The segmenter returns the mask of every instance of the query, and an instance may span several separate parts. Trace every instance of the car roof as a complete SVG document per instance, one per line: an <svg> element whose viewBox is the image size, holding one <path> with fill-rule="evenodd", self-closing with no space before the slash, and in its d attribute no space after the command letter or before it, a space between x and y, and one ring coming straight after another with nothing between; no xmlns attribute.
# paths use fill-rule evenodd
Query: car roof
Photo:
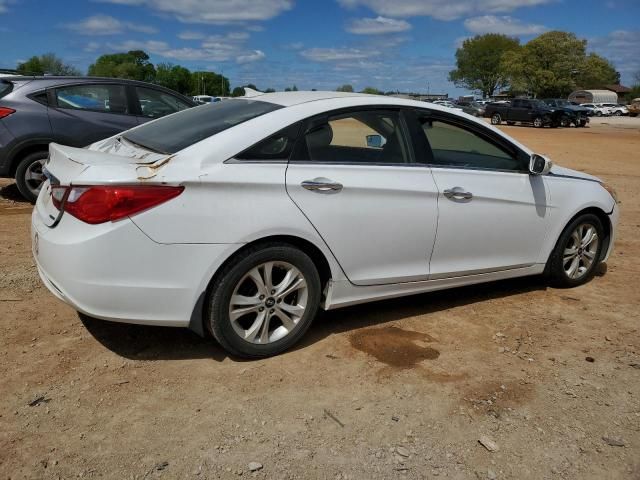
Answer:
<svg viewBox="0 0 640 480"><path fill-rule="evenodd" d="M280 105L287 107L309 102L339 98L359 97L376 99L385 98L390 98L379 95L374 95L357 93L345 92L319 91L296 91L292 92L284 92L266 93L246 98L263 101Z"/></svg>

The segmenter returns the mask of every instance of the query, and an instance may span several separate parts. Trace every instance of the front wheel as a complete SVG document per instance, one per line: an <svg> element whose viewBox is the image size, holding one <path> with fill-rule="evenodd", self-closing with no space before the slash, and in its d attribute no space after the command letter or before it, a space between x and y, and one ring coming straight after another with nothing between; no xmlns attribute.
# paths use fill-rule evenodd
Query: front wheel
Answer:
<svg viewBox="0 0 640 480"><path fill-rule="evenodd" d="M560 126L564 128L570 127L571 123L571 122L568 116L562 116L560 119Z"/></svg>
<svg viewBox="0 0 640 480"><path fill-rule="evenodd" d="M15 176L16 182L18 189L25 199L32 203L35 203L45 178L43 172L43 168L49 152L44 151L40 151L29 154L22 159L18 165Z"/></svg>
<svg viewBox="0 0 640 480"><path fill-rule="evenodd" d="M491 116L491 124L494 125L498 125L500 124L502 120L500 114L496 113Z"/></svg>
<svg viewBox="0 0 640 480"><path fill-rule="evenodd" d="M622 116L622 112L618 110L619 111L615 111L614 113L614 116Z"/></svg>
<svg viewBox="0 0 640 480"><path fill-rule="evenodd" d="M542 128L544 125L543 119L540 117L535 117L533 121L533 126L536 128Z"/></svg>
<svg viewBox="0 0 640 480"><path fill-rule="evenodd" d="M321 286L318 272L312 260L302 251L287 244L274 243L248 250L242 253L225 267L211 288L209 306L209 328L215 338L223 348L233 355L248 358L268 357L280 353L294 345L305 333L315 317L321 296Z"/></svg>
<svg viewBox="0 0 640 480"><path fill-rule="evenodd" d="M595 215L591 214L584 214L573 220L565 229L560 237L548 263L548 270L552 283L556 286L563 288L579 286L590 280L595 273L595 269L599 261L604 238L604 231L601 220Z"/></svg>

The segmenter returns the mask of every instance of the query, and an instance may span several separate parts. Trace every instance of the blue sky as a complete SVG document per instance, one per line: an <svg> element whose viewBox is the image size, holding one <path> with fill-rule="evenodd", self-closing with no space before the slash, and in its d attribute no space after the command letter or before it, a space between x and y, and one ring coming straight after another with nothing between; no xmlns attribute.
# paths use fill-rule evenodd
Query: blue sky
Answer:
<svg viewBox="0 0 640 480"><path fill-rule="evenodd" d="M15 68L17 62L37 54L53 52L83 70L100 54L141 48L151 55L152 61L180 64L192 69L223 71L234 86L252 82L259 87L280 89L295 84L301 89L333 89L348 82L358 89L371 86L385 90L416 91L456 95L464 92L447 81L447 72L453 68L455 49L465 37L494 31L516 36L524 42L545 31L556 29L571 31L588 40L590 49L609 58L622 74L623 83L632 83L633 73L640 70L640 0L56 0L0 0L0 67Z"/></svg>

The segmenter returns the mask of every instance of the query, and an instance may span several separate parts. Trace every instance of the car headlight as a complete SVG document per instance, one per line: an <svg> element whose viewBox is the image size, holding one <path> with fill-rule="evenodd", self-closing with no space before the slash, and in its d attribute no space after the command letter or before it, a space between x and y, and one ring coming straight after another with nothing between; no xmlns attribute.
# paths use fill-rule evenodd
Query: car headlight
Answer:
<svg viewBox="0 0 640 480"><path fill-rule="evenodd" d="M617 193L614 188L607 184L603 182L601 184L605 190L607 190L612 197L616 203L619 203Z"/></svg>

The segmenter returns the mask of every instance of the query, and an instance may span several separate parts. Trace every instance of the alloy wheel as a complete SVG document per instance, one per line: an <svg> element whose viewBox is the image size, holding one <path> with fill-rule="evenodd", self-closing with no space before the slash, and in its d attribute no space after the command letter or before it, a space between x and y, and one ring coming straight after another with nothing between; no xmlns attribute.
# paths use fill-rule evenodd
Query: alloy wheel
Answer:
<svg viewBox="0 0 640 480"><path fill-rule="evenodd" d="M43 167L45 163L45 159L38 159L29 164L25 171L24 176L25 184L31 193L37 198L45 178L43 171Z"/></svg>
<svg viewBox="0 0 640 480"><path fill-rule="evenodd" d="M288 262L280 261L272 261L263 263L253 268L242 277L235 287L231 296L229 306L229 316L233 329L238 336L248 342L256 344L268 344L280 340L290 334L295 328L306 311L309 293L307 282L300 270Z"/></svg>
<svg viewBox="0 0 640 480"><path fill-rule="evenodd" d="M586 275L590 270L596 259L599 243L599 238L595 226L588 223L580 223L572 233L568 240L563 253L563 269L568 278L575 280L579 279Z"/></svg>
<svg viewBox="0 0 640 480"><path fill-rule="evenodd" d="M543 122L541 118L540 117L536 117L533 123L534 127L539 128L543 126Z"/></svg>

